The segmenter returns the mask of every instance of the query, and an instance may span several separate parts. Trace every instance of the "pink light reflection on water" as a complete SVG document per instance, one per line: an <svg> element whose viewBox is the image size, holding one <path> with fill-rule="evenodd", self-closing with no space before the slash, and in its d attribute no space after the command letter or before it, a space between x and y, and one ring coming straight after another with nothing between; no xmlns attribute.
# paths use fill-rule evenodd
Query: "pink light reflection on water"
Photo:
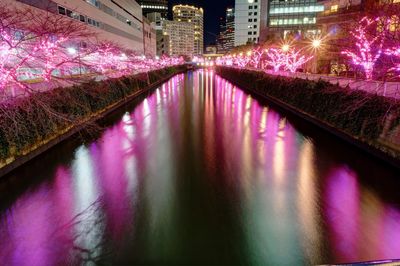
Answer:
<svg viewBox="0 0 400 266"><path fill-rule="evenodd" d="M195 201L191 193L183 194L182 190L192 190L214 205L209 207L201 204L210 216L201 216L200 229L211 220L208 228L221 228L245 235L239 241L245 243L247 250L239 250L242 254L247 254L258 264L286 262L293 265L305 256L305 262L319 262L332 252L333 259L344 262L382 258L392 258L400 253L400 216L397 208L384 201L376 192L359 182L357 174L349 168L338 166L326 174L318 168L318 148L311 139L305 138L292 126L291 122L272 109L263 105L243 91L209 71L204 70L186 75L178 75L137 105L133 111L124 113L120 121L106 129L97 141L77 148L69 166L58 165L52 187L42 186L20 197L4 217L0 230L1 245L0 260L21 266L27 256L31 265L60 264L79 255L70 251L76 248L96 249L93 254L101 255L102 241L107 240L118 251L133 241L130 237L142 234L144 241L136 244L153 253L162 248L175 248L170 239L180 239L174 234L188 228L196 232L198 228L181 222L183 217L196 224L194 217L203 211L189 205ZM209 191L196 191L197 187L187 185L199 177ZM228 205L230 215L226 218L222 213ZM196 169L185 169L186 164L194 165ZM138 217L143 218L141 226L136 225ZM83 234L88 226L95 231ZM181 156L188 156L197 162L189 161ZM239 243L228 243L235 249ZM230 240L231 234L220 235ZM183 168L185 175L179 176ZM84 211L91 206L90 212Z"/></svg>
<svg viewBox="0 0 400 266"><path fill-rule="evenodd" d="M359 250L357 249L360 238L360 232L361 228L359 228L360 218L360 193L356 174L343 167L339 167L332 170L327 180L325 195L326 202L325 213L329 229L330 239L335 255L343 261L347 262L352 261L356 261L359 257Z"/></svg>
<svg viewBox="0 0 400 266"><path fill-rule="evenodd" d="M335 255L339 262L380 260L387 259L397 259L400 253L400 214L399 210L383 204L371 190L367 188L360 189L357 175L353 172L342 165L333 170L327 179L326 190L324 197L326 204L324 208L328 228L330 242Z"/></svg>

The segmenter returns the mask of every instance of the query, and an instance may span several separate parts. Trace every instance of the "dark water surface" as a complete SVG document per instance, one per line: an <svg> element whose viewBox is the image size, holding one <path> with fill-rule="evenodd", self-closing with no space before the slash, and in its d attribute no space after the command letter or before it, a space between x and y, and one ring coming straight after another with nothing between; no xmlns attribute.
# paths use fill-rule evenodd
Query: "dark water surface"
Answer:
<svg viewBox="0 0 400 266"><path fill-rule="evenodd" d="M330 136L295 119L285 117L209 71L204 70L176 76L152 94L113 116L98 137L87 138L84 145L81 138L64 142L3 180L0 185L0 265L39 265L114 264L232 264L255 265L300 265L400 258L400 176L398 172Z"/></svg>

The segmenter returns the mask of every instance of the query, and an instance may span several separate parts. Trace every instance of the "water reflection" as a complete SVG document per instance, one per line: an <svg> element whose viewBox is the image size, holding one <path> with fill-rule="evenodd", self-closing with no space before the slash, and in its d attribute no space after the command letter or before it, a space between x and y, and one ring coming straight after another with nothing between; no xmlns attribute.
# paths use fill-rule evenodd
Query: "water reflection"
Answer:
<svg viewBox="0 0 400 266"><path fill-rule="evenodd" d="M203 70L176 76L138 104L133 110L122 113L118 122L108 127L99 138L75 147L65 143L30 165L14 173L14 178L20 180L43 180L25 189L18 189L10 182L0 187L4 200L0 221L0 261L6 265L123 264L226 264L291 265L333 263L400 257L400 196L384 186L394 186L389 176L399 175L383 165L373 164L365 157L364 171L359 171L359 166L350 159L341 159L340 153L354 153L353 149L331 140L325 144L317 134L303 135L291 121L219 77L212 71ZM382 186L377 187L365 180L378 180Z"/></svg>

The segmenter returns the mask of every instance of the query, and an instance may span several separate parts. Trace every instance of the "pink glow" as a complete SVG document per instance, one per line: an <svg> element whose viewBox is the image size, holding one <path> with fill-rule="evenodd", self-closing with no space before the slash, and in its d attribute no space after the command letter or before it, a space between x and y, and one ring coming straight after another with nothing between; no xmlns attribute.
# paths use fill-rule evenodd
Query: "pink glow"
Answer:
<svg viewBox="0 0 400 266"><path fill-rule="evenodd" d="M268 49L267 54L266 66L272 66L275 72L278 72L282 66L285 66L286 62L286 58L284 53L283 51L279 49L271 48L272 49Z"/></svg>
<svg viewBox="0 0 400 266"><path fill-rule="evenodd" d="M260 63L265 53L265 48L264 50L261 46L254 48L251 54L251 59L253 63L254 67L259 68L261 67Z"/></svg>
<svg viewBox="0 0 400 266"><path fill-rule="evenodd" d="M217 65L235 66L242 68L252 66L256 68L264 69L269 66L273 67L274 71L278 72L283 66L285 70L287 70L293 73L294 72L307 62L314 57L311 55L307 55L300 50L293 48L287 51L281 49L271 48L266 50L261 47L256 48L246 53L247 54L241 53L238 55L227 55L217 59L216 62Z"/></svg>
<svg viewBox="0 0 400 266"><path fill-rule="evenodd" d="M366 79L372 79L375 64L380 57L381 56L384 43L384 39L386 32L386 30L379 31L378 29L380 18L376 18L372 19L367 17L360 20L359 25L355 30L351 32L351 33L355 40L356 51L352 51L348 50L342 51L342 54L346 55L352 59L352 61L355 65L359 65L363 68L365 73ZM374 32L372 36L368 33L372 28Z"/></svg>
<svg viewBox="0 0 400 266"><path fill-rule="evenodd" d="M87 34L82 27L76 26L69 19L57 21L61 25L53 27L54 20L50 19L41 21L38 17L38 25L27 25L15 23L5 23L9 17L16 17L12 10L1 10L0 15L0 50L0 90L2 94L11 89L20 88L23 94L33 92L38 83L50 84L46 87L65 86L66 82L75 83L99 77L106 78L113 78L153 70L184 63L183 58L172 58L164 56L160 58L147 58L132 51L124 49L114 43L88 43L83 46L81 41ZM64 24L68 31L58 29Z"/></svg>
<svg viewBox="0 0 400 266"><path fill-rule="evenodd" d="M388 55L396 57L399 59L400 59L400 48L391 48L393 49L388 49L385 53ZM391 71L400 72L400 63L397 63L395 66L390 69Z"/></svg>
<svg viewBox="0 0 400 266"><path fill-rule="evenodd" d="M308 56L304 55L299 51L301 50L295 51L297 50L292 50L285 53L285 61L286 59L285 65L285 69L288 70L293 73L299 68L307 62L313 58L313 56Z"/></svg>

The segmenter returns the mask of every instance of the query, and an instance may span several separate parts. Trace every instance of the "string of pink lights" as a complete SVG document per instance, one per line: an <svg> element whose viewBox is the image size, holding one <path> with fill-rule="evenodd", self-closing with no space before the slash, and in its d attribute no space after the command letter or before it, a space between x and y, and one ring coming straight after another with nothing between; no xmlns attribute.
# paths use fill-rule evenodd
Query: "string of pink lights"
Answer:
<svg viewBox="0 0 400 266"><path fill-rule="evenodd" d="M389 36L393 36L392 32L394 23L399 22L394 18L383 17L365 17L360 20L357 27L350 32L350 37L345 39L342 44L343 50L339 53L345 56L342 60L350 59L349 65L352 65L361 72L363 72L367 80L373 79L376 72L376 65L380 63L379 69L381 77L394 72L396 76L400 76L400 54L399 41L396 39L390 39ZM330 35L327 36L314 38L308 44L300 43L297 48L295 43L285 43L278 45L271 45L268 47L259 46L245 53L233 54L226 55L217 59L215 64L220 65L242 67L253 67L266 70L273 70L274 72L285 71L293 73L304 67L306 63L313 59L317 61L318 53L322 54L324 49L319 49L329 44Z"/></svg>
<svg viewBox="0 0 400 266"><path fill-rule="evenodd" d="M184 63L183 58L161 57L147 57L131 50L125 49L110 42L98 42L95 34L90 32L75 21L50 14L40 17L26 12L11 10L2 7L0 11L0 93L9 95L8 91L20 91L30 93L36 90L40 84L40 91L44 88L52 88L70 83L76 84L78 82L99 78L103 79L119 77L180 64Z"/></svg>
<svg viewBox="0 0 400 266"><path fill-rule="evenodd" d="M283 70L288 71L293 73L297 70L303 65L313 58L313 55L307 55L302 51L305 49L297 49L294 47L288 47L284 45L280 48L270 48L264 49L260 47L257 47L251 51L249 51L245 54L241 53L237 55L229 55L221 57L216 60L216 65L222 65L244 67L251 66L257 68L267 69L272 68L276 72Z"/></svg>

